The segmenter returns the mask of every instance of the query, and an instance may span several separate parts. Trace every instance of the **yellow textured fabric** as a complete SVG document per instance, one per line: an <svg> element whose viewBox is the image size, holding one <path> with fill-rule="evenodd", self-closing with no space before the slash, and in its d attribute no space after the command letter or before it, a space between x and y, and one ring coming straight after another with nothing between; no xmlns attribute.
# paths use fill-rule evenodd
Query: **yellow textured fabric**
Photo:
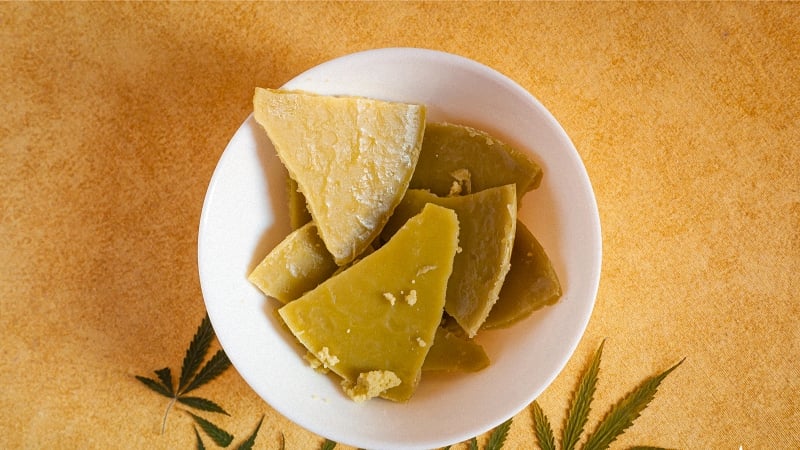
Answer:
<svg viewBox="0 0 800 450"><path fill-rule="evenodd" d="M538 400L559 432L569 397L592 352L607 338L591 428L605 408L640 380L686 357L684 364L666 379L651 405L614 447L645 444L676 448L797 448L800 419L800 303L798 299L800 255L800 39L800 3L304 3L0 3L0 263L0 448L189 448L195 444L189 415L173 408L162 436L159 425L167 402L132 378L168 365L179 372L183 351L204 314L196 266L196 238L201 208L209 178L228 140L251 111L254 86L278 86L317 63L355 51L388 46L426 47L467 56L503 72L534 94L561 122L583 158L597 195L604 242L603 270L597 303L585 336L565 369ZM257 448L278 448L282 433L289 449L317 448L322 440L271 410L232 369L200 391L232 413L215 421L241 439L265 416ZM528 449L532 438L530 409L516 416L505 448Z"/></svg>

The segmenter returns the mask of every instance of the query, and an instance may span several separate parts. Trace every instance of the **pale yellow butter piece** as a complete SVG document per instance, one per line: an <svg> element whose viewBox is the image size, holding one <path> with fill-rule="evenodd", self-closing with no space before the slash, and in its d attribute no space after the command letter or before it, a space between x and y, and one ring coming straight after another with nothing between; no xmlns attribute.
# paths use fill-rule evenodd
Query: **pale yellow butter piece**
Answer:
<svg viewBox="0 0 800 450"><path fill-rule="evenodd" d="M407 189L418 160L425 126L425 106L354 97L338 97L318 95L305 92L256 88L254 99L255 120L265 129L283 163L305 197L310 214L318 226L320 235L338 265L343 265L358 256L378 234Z"/></svg>
<svg viewBox="0 0 800 450"><path fill-rule="evenodd" d="M312 289L329 277L338 269L333 257L327 250L319 236L313 222L309 222L291 233L269 253L248 276L248 280L269 296L286 303L299 297L304 293Z"/></svg>
<svg viewBox="0 0 800 450"><path fill-rule="evenodd" d="M353 385L358 383L359 374L376 370L393 372L403 383L379 393L381 397L396 401L405 401L411 397L419 380L421 368L442 318L448 281L452 272L459 231L457 215L452 210L431 204L424 207L420 213L410 219L381 247L351 266L335 275L298 299L287 304L277 311L290 330L307 349L316 356L336 356L335 364L329 359L327 367ZM416 302L408 302L403 292L416 297ZM422 275L419 268L427 268Z"/></svg>
<svg viewBox="0 0 800 450"><path fill-rule="evenodd" d="M423 366L423 371L468 372L476 372L488 367L490 363L488 356L482 346L474 339L470 339L462 334L440 326L436 334L435 340L427 356Z"/></svg>
<svg viewBox="0 0 800 450"><path fill-rule="evenodd" d="M355 384L345 379L341 382L344 391L351 399L357 402L361 402L378 396L390 389L400 385L402 381L394 372L386 370L376 370L365 372L358 374Z"/></svg>

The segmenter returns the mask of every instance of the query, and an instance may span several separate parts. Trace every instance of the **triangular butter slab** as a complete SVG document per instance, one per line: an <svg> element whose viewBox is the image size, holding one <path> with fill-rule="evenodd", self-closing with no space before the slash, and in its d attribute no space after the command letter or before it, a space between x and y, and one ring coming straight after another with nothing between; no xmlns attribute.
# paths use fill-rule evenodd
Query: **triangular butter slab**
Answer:
<svg viewBox="0 0 800 450"><path fill-rule="evenodd" d="M483 325L483 329L498 328L505 328L529 316L536 310L548 305L556 304L562 294L561 284L549 258L544 249L527 227L518 220L511 260L511 268L507 275L497 301Z"/></svg>
<svg viewBox="0 0 800 450"><path fill-rule="evenodd" d="M313 222L308 222L291 233L272 250L265 257L248 276L248 280L260 289L265 294L272 297L285 304L299 297L304 293L312 289L332 275L338 268L330 254L319 237Z"/></svg>
<svg viewBox="0 0 800 450"><path fill-rule="evenodd" d="M366 98L325 96L304 92L256 88L254 99L254 117L266 131L284 165L304 196L322 239L338 265L346 264L360 254L380 231L405 192L417 163L425 126L425 106L383 101Z"/></svg>
<svg viewBox="0 0 800 450"><path fill-rule="evenodd" d="M291 331L320 363L342 377L347 391L359 382L359 375L380 373L383 380L390 372L400 380L400 384L375 394L394 401L404 401L410 398L416 388L424 360L434 340L435 334L442 317L447 287L458 245L459 226L457 216L452 210L429 204L417 215L408 220L386 244L345 270L332 277L298 299L280 308L279 313Z"/></svg>

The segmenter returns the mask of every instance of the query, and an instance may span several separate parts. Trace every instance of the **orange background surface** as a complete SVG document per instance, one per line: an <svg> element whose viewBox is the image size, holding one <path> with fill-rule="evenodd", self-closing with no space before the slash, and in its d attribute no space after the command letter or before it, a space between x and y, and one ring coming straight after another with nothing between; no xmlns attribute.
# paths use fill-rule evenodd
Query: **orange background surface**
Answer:
<svg viewBox="0 0 800 450"><path fill-rule="evenodd" d="M593 182L601 217L604 254L598 299L586 333L566 368L538 400L559 433L576 380L603 338L606 344L590 429L609 406L642 379L687 358L664 382L651 405L612 449L641 444L692 449L800 448L800 323L800 147L800 3L444 3L0 3L0 299L0 448L191 448L196 443L190 416L173 409L163 435L159 428L167 402L134 379L167 365L178 372L185 348L205 312L197 274L196 249L200 210L211 174L230 137L251 111L254 86L277 87L313 65L354 51L393 46L423 47L456 53L491 66L524 86L556 116L574 142ZM214 421L241 439L265 416L255 448L278 449L283 435L287 449L317 449L324 439L294 425L258 398L233 369L197 392L222 404L232 415ZM532 448L530 408L515 416L506 449Z"/></svg>

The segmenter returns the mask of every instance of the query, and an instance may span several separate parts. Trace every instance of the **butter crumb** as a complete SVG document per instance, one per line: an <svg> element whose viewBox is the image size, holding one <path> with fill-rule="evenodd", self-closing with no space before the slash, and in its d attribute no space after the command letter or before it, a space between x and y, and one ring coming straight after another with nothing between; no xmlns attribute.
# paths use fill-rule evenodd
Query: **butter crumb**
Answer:
<svg viewBox="0 0 800 450"><path fill-rule="evenodd" d="M312 369L319 373L326 374L329 372L329 369L323 365L321 361L311 352L307 352L304 358Z"/></svg>
<svg viewBox="0 0 800 450"><path fill-rule="evenodd" d="M461 246L458 246L456 250L457 255L458 254L462 253L463 249Z"/></svg>
<svg viewBox="0 0 800 450"><path fill-rule="evenodd" d="M405 296L405 300L409 305L413 306L417 301L417 291L413 289Z"/></svg>
<svg viewBox="0 0 800 450"><path fill-rule="evenodd" d="M454 196L458 196L461 193L462 189L461 184L457 181L453 181L453 182L447 196L450 197Z"/></svg>
<svg viewBox="0 0 800 450"><path fill-rule="evenodd" d="M344 379L341 384L344 391L351 399L357 402L362 402L380 395L389 389L393 388L401 384L401 380L394 372L387 370L373 370L375 371L364 372L360 373L355 383L350 382Z"/></svg>
<svg viewBox="0 0 800 450"><path fill-rule="evenodd" d="M461 168L454 171L449 174L456 180L452 184L450 191L450 196L462 194L471 194L471 174L469 170L465 168Z"/></svg>
<svg viewBox="0 0 800 450"><path fill-rule="evenodd" d="M417 272L417 276L427 273L436 269L436 266L432 265L428 265L421 267Z"/></svg>
<svg viewBox="0 0 800 450"><path fill-rule="evenodd" d="M331 354L328 347L324 347L318 352L316 354L317 359L321 362L324 368L331 368L339 363L339 358Z"/></svg>
<svg viewBox="0 0 800 450"><path fill-rule="evenodd" d="M418 337L416 338L417 344L421 347L426 347L427 345L427 344L422 338Z"/></svg>
<svg viewBox="0 0 800 450"><path fill-rule="evenodd" d="M392 306L394 306L396 301L396 298L392 293L386 292L384 294L383 292L383 297L389 301Z"/></svg>

